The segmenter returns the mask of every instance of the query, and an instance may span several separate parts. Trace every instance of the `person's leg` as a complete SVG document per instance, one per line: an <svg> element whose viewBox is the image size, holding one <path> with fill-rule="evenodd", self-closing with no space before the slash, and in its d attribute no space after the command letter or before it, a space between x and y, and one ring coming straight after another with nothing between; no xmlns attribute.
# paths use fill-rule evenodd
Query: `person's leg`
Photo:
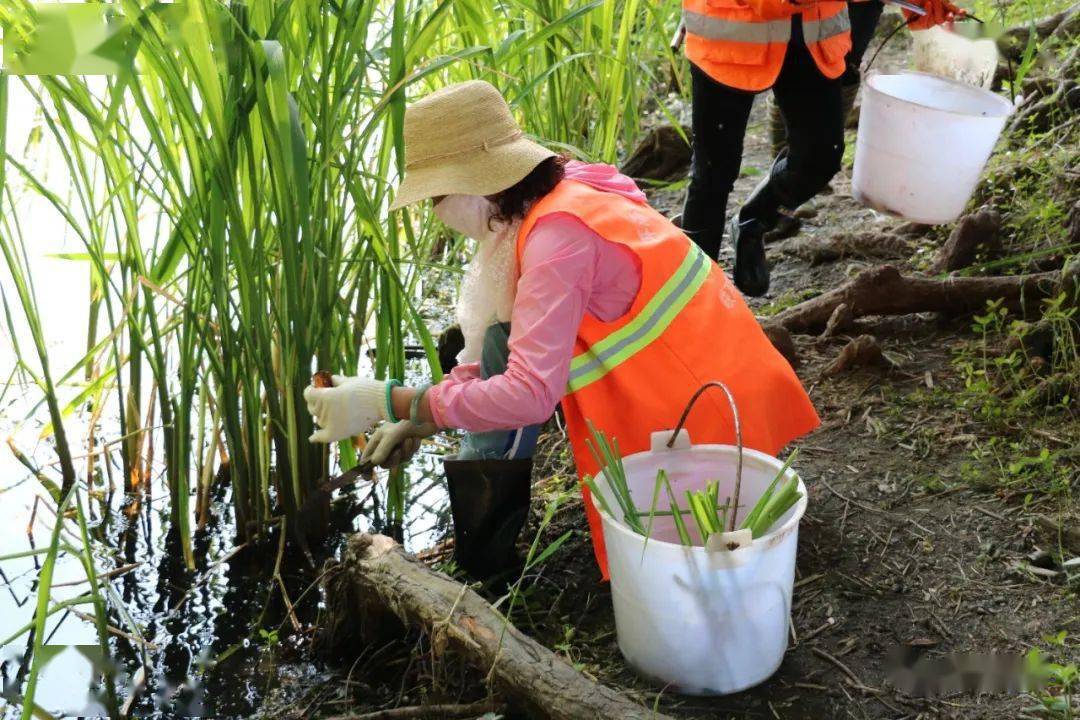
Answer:
<svg viewBox="0 0 1080 720"><path fill-rule="evenodd" d="M455 537L454 558L474 579L484 580L520 566L514 545L527 516L530 502L532 458L540 426L536 425L516 430L470 433L464 438L458 456L444 461ZM503 323L490 326L485 334L481 357L481 376L487 378L504 373L508 365L510 324Z"/></svg>
<svg viewBox="0 0 1080 720"><path fill-rule="evenodd" d="M840 168L844 149L844 119L842 113L842 92L840 79L829 79L823 76L801 40L801 32L795 32L773 93L783 115L788 132L788 153L777 160L768 179L749 199L740 212L740 222L757 221L766 232L776 225L782 211L792 211L822 190Z"/></svg>
<svg viewBox="0 0 1080 720"><path fill-rule="evenodd" d="M875 0L868 2L848 2L848 9L851 26L852 49L846 58L846 68L841 80L843 88L843 111L845 122L850 118L861 82L861 64L867 50L876 32L879 21L884 9L884 4ZM770 136L775 157L787 146L787 132L781 111L774 97L770 103Z"/></svg>
<svg viewBox="0 0 1080 720"><path fill-rule="evenodd" d="M780 108L788 134L788 148L777 157L768 176L751 194L731 224L731 234L736 252L734 275L735 283L746 295L759 296L767 293L770 280L764 247L764 235L777 227L783 217L792 215L795 209L818 193L840 168L844 143L840 79L831 80L822 75L803 41L800 15L792 20L792 36L779 77L773 88L774 98Z"/></svg>
<svg viewBox="0 0 1080 720"><path fill-rule="evenodd" d="M744 135L755 94L721 85L695 66L691 65L693 102L692 111L693 153L689 186L681 223L684 232L715 261L719 255L725 222L727 201L739 173L742 159Z"/></svg>
<svg viewBox="0 0 1080 720"><path fill-rule="evenodd" d="M508 431L494 431L478 433L467 433L462 442L456 459L463 460L523 459L532 457L540 429L540 424ZM511 325L505 323L491 325L485 334L481 357L481 377L488 378L506 372L509 355L508 343Z"/></svg>

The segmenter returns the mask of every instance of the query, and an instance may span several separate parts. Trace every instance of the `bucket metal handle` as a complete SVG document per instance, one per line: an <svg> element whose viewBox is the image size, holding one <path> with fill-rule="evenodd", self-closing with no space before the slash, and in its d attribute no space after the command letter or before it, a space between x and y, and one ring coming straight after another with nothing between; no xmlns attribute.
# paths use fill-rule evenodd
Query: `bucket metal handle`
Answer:
<svg viewBox="0 0 1080 720"><path fill-rule="evenodd" d="M701 386L693 395L686 406L666 446L672 448L688 417L696 402L705 391L713 387L723 390L733 414L738 453L736 480L730 524L730 531L734 531L741 490L744 451L740 417L736 402L728 387L721 381L710 381Z"/></svg>

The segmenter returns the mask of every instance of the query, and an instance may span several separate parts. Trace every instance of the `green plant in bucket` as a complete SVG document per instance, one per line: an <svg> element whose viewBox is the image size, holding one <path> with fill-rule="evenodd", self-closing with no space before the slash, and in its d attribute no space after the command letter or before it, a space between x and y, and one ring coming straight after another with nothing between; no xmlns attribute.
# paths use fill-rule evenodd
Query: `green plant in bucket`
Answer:
<svg viewBox="0 0 1080 720"><path fill-rule="evenodd" d="M588 425L593 440L586 440L587 446L595 461L602 469L614 497L621 510L624 523L636 532L647 537L645 528L641 523L641 516L631 496L617 440L609 440L606 434L599 430L589 420ZM605 512L613 517L617 517L597 485L594 477L588 476L583 480Z"/></svg>
<svg viewBox="0 0 1080 720"><path fill-rule="evenodd" d="M802 496L798 489L799 477L792 474L777 490L777 486L787 473L799 450L795 450L789 456L782 467L741 525L741 529L750 529L755 539L767 533L772 527Z"/></svg>
<svg viewBox="0 0 1080 720"><path fill-rule="evenodd" d="M710 481L704 490L686 492L687 505L696 524L703 542L707 542L712 535L723 533L727 524L726 520L730 504L729 502L720 507L718 498L719 486L718 481Z"/></svg>
<svg viewBox="0 0 1080 720"><path fill-rule="evenodd" d="M684 547L694 545L683 515L690 514L704 543L711 535L723 533L729 522L733 525L737 504L730 501L719 504L719 483L711 480L703 490L686 491L687 510L680 507L666 470L658 469L650 509L644 512L637 508L631 495L617 441L610 439L590 422L589 427L592 439L586 443L594 459L603 470L603 476L620 511L624 524L648 540L651 536L655 516L671 515L681 543ZM739 529L749 529L754 539L764 536L788 510L795 505L802 496L798 489L799 480L796 474L784 480L798 452L794 450L741 524ZM604 512L614 518L618 518L593 476L586 476L584 482ZM657 511L656 507L661 487L666 491L670 507L669 511ZM641 518L648 515L648 526L642 526Z"/></svg>

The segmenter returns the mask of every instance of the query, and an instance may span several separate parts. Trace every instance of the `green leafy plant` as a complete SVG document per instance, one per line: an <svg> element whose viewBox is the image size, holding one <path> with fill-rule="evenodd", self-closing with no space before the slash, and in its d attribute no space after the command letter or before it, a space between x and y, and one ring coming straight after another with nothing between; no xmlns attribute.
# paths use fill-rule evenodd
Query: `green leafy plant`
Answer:
<svg viewBox="0 0 1080 720"><path fill-rule="evenodd" d="M1054 720L1073 720L1077 715L1074 698L1080 686L1080 667L1075 663L1056 663L1049 660L1044 652L1038 648L1032 648L1025 657L1027 674L1039 688L1033 695L1038 700L1039 705L1027 708L1026 712L1037 712L1046 718ZM1051 636L1044 637L1044 641L1056 648L1065 649L1067 633L1063 631Z"/></svg>
<svg viewBox="0 0 1080 720"><path fill-rule="evenodd" d="M780 470L745 519L741 527L745 529L750 529L754 538L764 536L782 516L803 496L798 490L799 478L795 475L785 478L797 454L797 450L791 453ZM783 483L777 488L782 479Z"/></svg>
<svg viewBox="0 0 1080 720"><path fill-rule="evenodd" d="M591 440L586 439L586 444L594 460L603 470L603 475L619 508L623 522L629 527L640 534L645 535L645 528L640 521L642 514L635 504L630 492L617 439L612 440L602 431L598 429L588 420ZM600 489L594 477L588 475L584 481L592 494L605 512L613 517L617 517L604 494Z"/></svg>

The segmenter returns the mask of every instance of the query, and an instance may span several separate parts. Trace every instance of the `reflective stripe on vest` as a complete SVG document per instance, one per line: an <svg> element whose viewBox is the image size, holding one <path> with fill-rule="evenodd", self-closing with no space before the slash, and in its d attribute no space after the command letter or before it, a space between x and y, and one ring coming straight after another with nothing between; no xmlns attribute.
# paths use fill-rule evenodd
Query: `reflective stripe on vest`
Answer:
<svg viewBox="0 0 1080 720"><path fill-rule="evenodd" d="M826 19L810 21L804 19L803 28L804 40L808 45L824 41L833 37L849 32L851 28L848 8L845 4L840 12Z"/></svg>
<svg viewBox="0 0 1080 720"><path fill-rule="evenodd" d="M791 19L787 18L773 21L743 22L686 11L684 15L687 32L709 40L766 44L772 42L789 42L791 33Z"/></svg>
<svg viewBox="0 0 1080 720"><path fill-rule="evenodd" d="M687 32L707 40L753 43L755 44L786 43L791 40L791 18L768 21L750 22L736 21L689 11L685 11L684 15ZM850 19L846 5L834 16L821 20L803 20L803 31L805 42L810 45L850 31Z"/></svg>
<svg viewBox="0 0 1080 720"><path fill-rule="evenodd" d="M708 276L711 264L707 256L695 245L691 244L686 256L678 268L633 320L572 359L568 391L575 392L599 380L657 338L696 294Z"/></svg>
<svg viewBox="0 0 1080 720"><path fill-rule="evenodd" d="M721 270L661 214L633 199L566 178L529 210L517 234L517 253L520 269L531 231L543 217L558 213L568 213L605 241L617 244L638 256L641 286L628 312L609 323L585 312L575 338L571 390L561 400L579 478L600 473L602 463L589 451L590 423L616 440L624 456L650 450L652 432L673 425L686 402L705 381L720 378L728 385L740 409L744 446L775 455L787 442L820 424L794 370L772 346L758 321ZM686 421L686 428L695 444L734 444L736 437L728 406L711 394ZM584 506L596 555L604 579L608 577L603 523L583 483Z"/></svg>

